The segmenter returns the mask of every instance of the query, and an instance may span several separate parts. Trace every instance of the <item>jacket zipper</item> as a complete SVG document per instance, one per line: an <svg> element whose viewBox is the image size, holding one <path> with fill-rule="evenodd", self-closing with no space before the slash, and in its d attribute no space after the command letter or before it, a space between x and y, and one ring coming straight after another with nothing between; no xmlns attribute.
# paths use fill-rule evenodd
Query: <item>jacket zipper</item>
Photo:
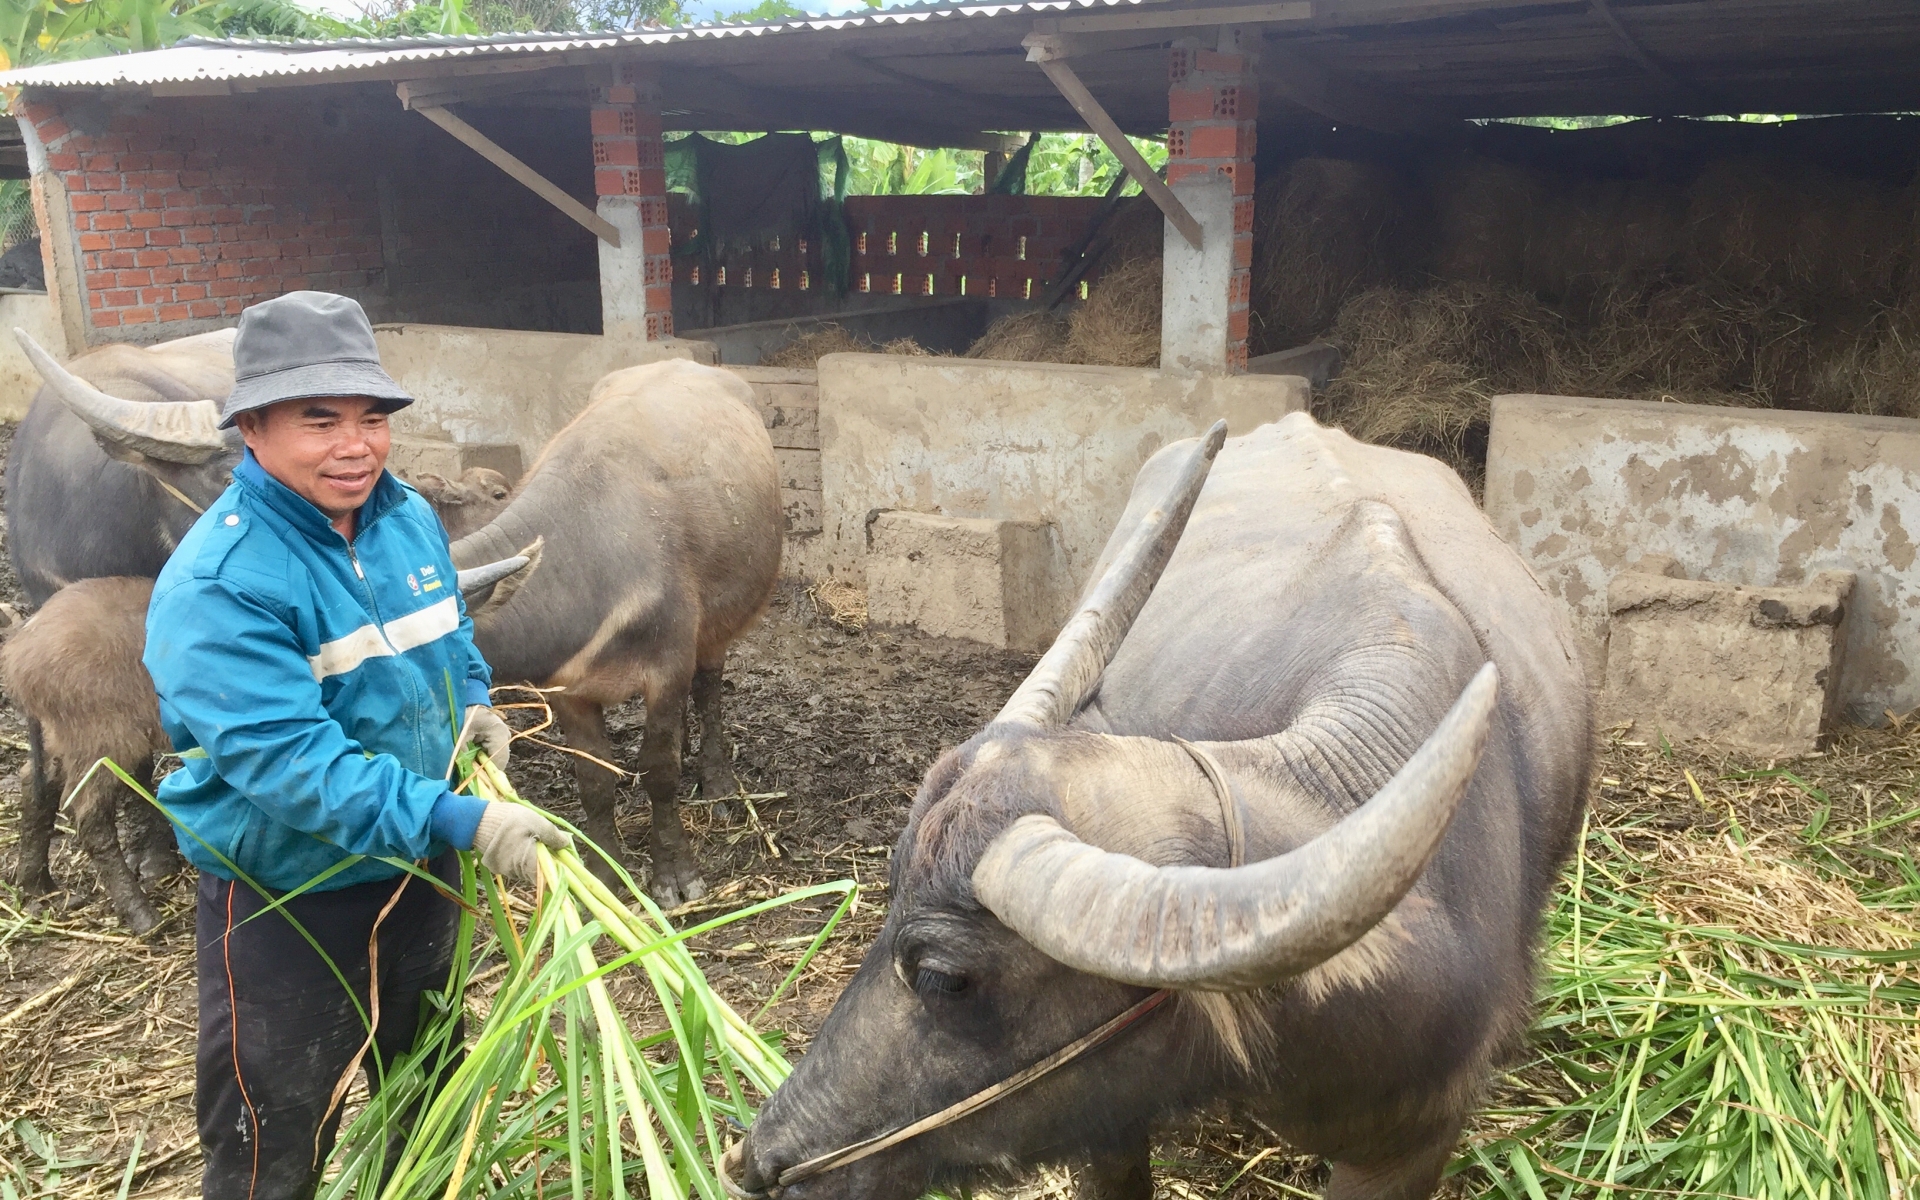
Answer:
<svg viewBox="0 0 1920 1200"><path fill-rule="evenodd" d="M388 636L383 615L379 607L375 593L358 558L352 541L346 539L346 547L350 563L365 589L376 627L383 642L396 658L403 657ZM403 671L402 675L408 678L409 701L415 715L416 733L416 756L424 765L425 757L419 739L417 729L422 707L410 673Z"/></svg>

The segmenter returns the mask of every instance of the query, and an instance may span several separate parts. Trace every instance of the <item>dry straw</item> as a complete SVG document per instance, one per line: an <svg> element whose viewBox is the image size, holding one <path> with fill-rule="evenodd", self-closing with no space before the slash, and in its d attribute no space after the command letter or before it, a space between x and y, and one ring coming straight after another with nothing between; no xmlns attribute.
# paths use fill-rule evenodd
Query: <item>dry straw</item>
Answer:
<svg viewBox="0 0 1920 1200"><path fill-rule="evenodd" d="M978 359L1033 362L1069 362L1067 344L1070 330L1066 319L1047 311L1037 309L1008 315L994 322L967 350L966 357Z"/></svg>
<svg viewBox="0 0 1920 1200"><path fill-rule="evenodd" d="M909 356L926 356L930 353L910 337L897 338L882 344L862 335L853 333L837 323L829 323L816 330L803 334L761 358L760 366L794 369L814 369L820 357L834 353L878 353Z"/></svg>

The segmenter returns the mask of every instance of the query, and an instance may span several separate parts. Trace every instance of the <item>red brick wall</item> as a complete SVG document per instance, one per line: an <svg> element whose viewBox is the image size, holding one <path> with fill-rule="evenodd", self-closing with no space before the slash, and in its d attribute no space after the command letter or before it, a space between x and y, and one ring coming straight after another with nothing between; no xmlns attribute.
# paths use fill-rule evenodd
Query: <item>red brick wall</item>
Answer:
<svg viewBox="0 0 1920 1200"><path fill-rule="evenodd" d="M29 96L14 112L33 125L68 195L90 341L154 340L231 322L247 304L300 288L333 291L359 298L375 320L417 320L524 328L574 328L597 317L597 267L592 236L431 124L391 102L339 105L292 93L285 96L173 99L117 111L66 114L47 98ZM566 137L534 129L520 139L578 166L577 178L557 180L577 191L590 187L589 137L582 118Z"/></svg>
<svg viewBox="0 0 1920 1200"><path fill-rule="evenodd" d="M1080 237L1104 203L1101 199L1080 197L935 195L849 197L844 206L852 247L849 289L858 294L951 297L1035 298L1059 272L1062 253ZM820 247L801 244L762 248L726 259L726 286L814 291L822 287ZM676 244L690 235L691 212L677 203L674 208Z"/></svg>
<svg viewBox="0 0 1920 1200"><path fill-rule="evenodd" d="M378 204L369 178L355 186L356 171L341 172L298 126L268 133L234 105L193 105L199 111L116 115L102 132L89 133L71 128L53 105L30 102L21 115L33 124L67 192L91 329L236 317L247 302L301 288L352 292L364 289L382 266Z"/></svg>

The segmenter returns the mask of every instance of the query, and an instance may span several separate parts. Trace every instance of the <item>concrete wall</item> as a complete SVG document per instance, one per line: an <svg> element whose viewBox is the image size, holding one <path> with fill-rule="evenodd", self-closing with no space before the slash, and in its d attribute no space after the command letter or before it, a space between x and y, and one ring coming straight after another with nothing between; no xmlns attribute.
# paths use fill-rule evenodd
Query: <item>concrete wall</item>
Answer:
<svg viewBox="0 0 1920 1200"><path fill-rule="evenodd" d="M817 373L812 370L741 367L732 369L750 385L773 444L781 478L781 500L785 523L782 575L797 578L818 578L826 575L821 555L820 431L818 405Z"/></svg>
<svg viewBox="0 0 1920 1200"><path fill-rule="evenodd" d="M1052 590L1061 619L1123 509L1139 465L1165 443L1201 433L1221 416L1237 434L1307 406L1306 381L1285 376L1181 377L1140 369L836 353L819 364L824 561L832 575L862 581L870 515L893 508L953 516L1052 522L1059 531L1062 562Z"/></svg>
<svg viewBox="0 0 1920 1200"><path fill-rule="evenodd" d="M396 433L464 442L517 442L529 467L550 439L584 407L593 385L613 370L673 357L711 363L716 359L710 344L679 340L648 342L580 334L532 332L430 325L377 325L376 340L385 368L419 400L394 418Z"/></svg>
<svg viewBox="0 0 1920 1200"><path fill-rule="evenodd" d="M41 384L41 378L28 361L12 333L16 327L23 329L52 354L63 359L67 357L65 337L53 305L48 295L0 294L0 420L15 421L22 419Z"/></svg>
<svg viewBox="0 0 1920 1200"><path fill-rule="evenodd" d="M1688 578L1750 586L1801 584L1823 570L1852 570L1858 577L1839 701L1846 719L1869 724L1920 704L1920 420L1537 396L1503 396L1494 400L1484 505L1491 518L1568 607L1585 644L1591 678L1601 678L1609 582L1629 563L1648 553L1672 555Z"/></svg>

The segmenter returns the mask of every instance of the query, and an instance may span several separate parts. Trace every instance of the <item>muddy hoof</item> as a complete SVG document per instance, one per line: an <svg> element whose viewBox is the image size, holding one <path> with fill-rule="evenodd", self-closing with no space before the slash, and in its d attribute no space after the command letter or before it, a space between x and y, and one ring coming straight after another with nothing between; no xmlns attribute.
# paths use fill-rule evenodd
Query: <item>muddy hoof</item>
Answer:
<svg viewBox="0 0 1920 1200"><path fill-rule="evenodd" d="M671 909L688 902L701 899L708 891L696 865L689 861L656 856L653 875L648 887L649 894L662 908Z"/></svg>
<svg viewBox="0 0 1920 1200"><path fill-rule="evenodd" d="M185 864L182 857L172 845L152 846L142 849L134 861L130 864L141 884L149 885L178 871Z"/></svg>
<svg viewBox="0 0 1920 1200"><path fill-rule="evenodd" d="M119 912L122 923L136 936L144 936L161 924L162 919L159 913L149 904L142 904L131 906Z"/></svg>
<svg viewBox="0 0 1920 1200"><path fill-rule="evenodd" d="M719 800L712 803L710 810L714 821L721 824L734 824L739 822L743 815L743 809L738 803L727 800Z"/></svg>
<svg viewBox="0 0 1920 1200"><path fill-rule="evenodd" d="M738 796L743 790L731 768L723 765L718 766L709 764L704 766L701 773L701 794L705 797L718 801Z"/></svg>
<svg viewBox="0 0 1920 1200"><path fill-rule="evenodd" d="M15 885L19 892L31 902L50 896L58 891L58 886L50 871L43 871L30 877L16 879Z"/></svg>

